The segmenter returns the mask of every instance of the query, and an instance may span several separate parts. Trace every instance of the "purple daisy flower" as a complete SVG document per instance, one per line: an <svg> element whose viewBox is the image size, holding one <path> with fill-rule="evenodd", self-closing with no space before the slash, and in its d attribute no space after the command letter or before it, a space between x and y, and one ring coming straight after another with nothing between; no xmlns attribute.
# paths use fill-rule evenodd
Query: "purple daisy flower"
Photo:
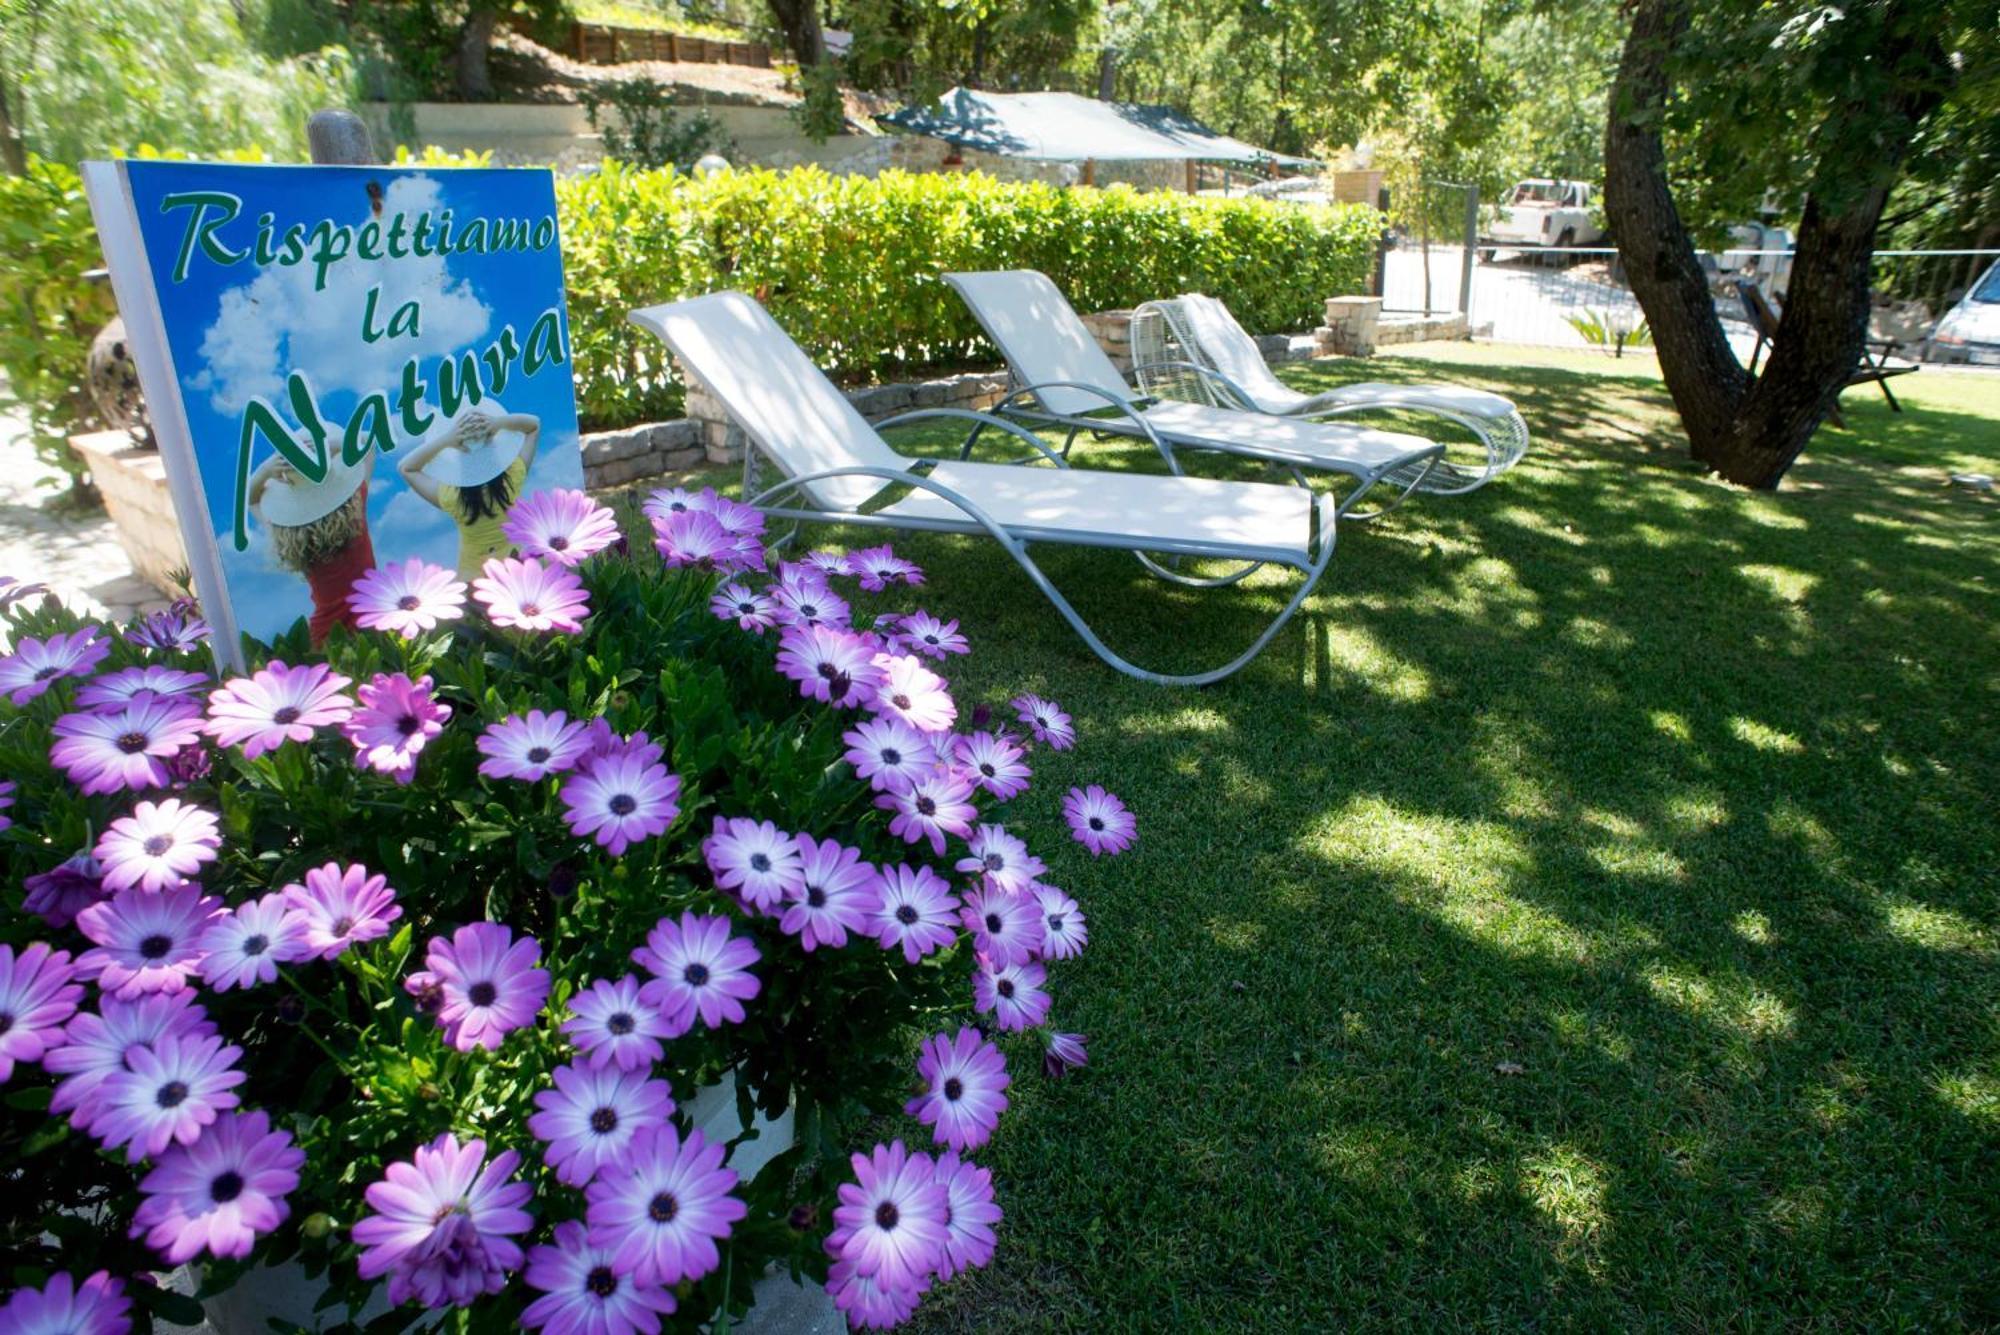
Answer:
<svg viewBox="0 0 2000 1335"><path fill-rule="evenodd" d="M802 834L797 840L802 859L801 885L791 891L780 921L781 930L799 937L803 948L810 953L817 945L844 947L849 932L865 933L877 901L875 891L876 871L861 860L860 852L830 839L819 841Z"/></svg>
<svg viewBox="0 0 2000 1335"><path fill-rule="evenodd" d="M200 707L182 697L148 697L101 711L63 714L54 724L49 758L85 795L165 787L172 777L165 761L198 741L201 729Z"/></svg>
<svg viewBox="0 0 2000 1335"><path fill-rule="evenodd" d="M959 631L959 621L944 622L922 609L900 617L898 623L899 628L891 637L892 641L928 657L941 659L952 654L967 654L970 650L969 642Z"/></svg>
<svg viewBox="0 0 2000 1335"><path fill-rule="evenodd" d="M477 748L486 758L478 768L485 777L537 782L551 774L570 770L591 751L583 724L570 721L562 710L546 713L536 708L525 715L515 715L487 727L477 739Z"/></svg>
<svg viewBox="0 0 2000 1335"><path fill-rule="evenodd" d="M1021 722L1028 727L1035 739L1059 751L1070 749L1076 741L1076 733L1069 715L1056 704L1033 694L1023 694L1010 702Z"/></svg>
<svg viewBox="0 0 2000 1335"><path fill-rule="evenodd" d="M192 1145L221 1112L236 1107L239 1100L233 1089L247 1077L235 1065L243 1050L216 1037L183 1033L164 1035L150 1046L135 1046L125 1054L126 1069L108 1074L97 1093L103 1104L93 1117L90 1131L107 1150L125 1146L129 1163L150 1156L157 1158L170 1144Z"/></svg>
<svg viewBox="0 0 2000 1335"><path fill-rule="evenodd" d="M1094 855L1115 854L1129 848L1136 838L1136 819L1117 796L1092 783L1088 788L1072 788L1064 799L1063 810L1075 839L1085 845Z"/></svg>
<svg viewBox="0 0 2000 1335"><path fill-rule="evenodd" d="M980 731L953 739L954 761L973 783L1001 801L1008 801L1028 788L1032 772L1024 760L1024 752L1014 741L1003 733Z"/></svg>
<svg viewBox="0 0 2000 1335"><path fill-rule="evenodd" d="M907 790L886 792L875 799L875 806L894 812L890 825L890 832L913 844L928 840L935 856L945 856L945 835L968 836L978 812L969 800L974 789L969 781L947 769L939 768L917 779Z"/></svg>
<svg viewBox="0 0 2000 1335"><path fill-rule="evenodd" d="M561 790L565 822L576 836L590 835L614 857L621 856L631 844L662 834L679 814L680 779L642 751L598 755L564 783Z"/></svg>
<svg viewBox="0 0 2000 1335"><path fill-rule="evenodd" d="M614 513L578 489L541 490L517 502L509 511L501 528L505 536L519 547L524 556L545 558L572 568L613 544L620 534Z"/></svg>
<svg viewBox="0 0 2000 1335"><path fill-rule="evenodd" d="M134 1216L130 1236L142 1237L171 1265L183 1264L204 1252L222 1259L248 1257L258 1236L275 1230L291 1213L285 1197L296 1188L306 1157L284 1130L273 1130L264 1111L219 1116L192 1144L169 1147L139 1185L143 1198Z"/></svg>
<svg viewBox="0 0 2000 1335"><path fill-rule="evenodd" d="M850 566L859 579L860 588L873 592L883 591L889 583L899 580L912 587L924 583L923 571L915 563L895 555L891 546L886 544L879 547L859 549L848 557Z"/></svg>
<svg viewBox="0 0 2000 1335"><path fill-rule="evenodd" d="M0 944L0 1084L10 1079L16 1063L39 1062L48 1050L64 1042L64 1027L75 1014L84 988L74 980L77 972L67 951L53 950L39 942L24 946L17 955L13 947Z"/></svg>
<svg viewBox="0 0 2000 1335"><path fill-rule="evenodd" d="M87 625L73 632L52 635L45 639L23 638L16 641L12 652L0 660L0 694L4 694L18 707L45 693L53 682L59 678L88 676L109 653L110 643L99 638L97 626Z"/></svg>
<svg viewBox="0 0 2000 1335"><path fill-rule="evenodd" d="M512 1238L533 1228L533 1218L523 1208L534 1195L530 1184L508 1181L519 1164L519 1155L510 1149L485 1162L486 1143L475 1138L462 1145L448 1132L416 1150L411 1161L388 1164L384 1178L367 1188L366 1199L373 1212L354 1226L351 1238L364 1249L357 1265L361 1278L372 1281L387 1273L389 1302L397 1305L415 1296L425 1307L468 1306L482 1295L503 1291L506 1272L521 1265L523 1251Z"/></svg>
<svg viewBox="0 0 2000 1335"><path fill-rule="evenodd" d="M103 887L110 892L133 887L146 891L158 891L179 886L198 873L203 863L215 860L220 841L216 816L208 811L171 798L160 802L139 801L131 815L114 820L99 839L93 853L103 869Z"/></svg>
<svg viewBox="0 0 2000 1335"><path fill-rule="evenodd" d="M428 742L440 734L452 711L450 707L436 701L432 694L433 680L428 674L413 682L405 673L377 674L372 681L357 687L360 706L341 729L356 751L356 767L390 775L398 784L408 784L413 779L417 758Z"/></svg>
<svg viewBox="0 0 2000 1335"><path fill-rule="evenodd" d="M391 922L402 916L402 910L394 902L395 894L382 875L369 873L363 865L329 862L306 872L302 883L287 884L282 891L286 904L300 917L303 927L303 944L306 952L324 959L335 959L352 946L388 935Z"/></svg>
<svg viewBox="0 0 2000 1335"><path fill-rule="evenodd" d="M870 697L871 685L877 674L871 662L876 648L873 638L822 625L792 625L782 632L775 664L782 674L799 683L801 695L843 708L865 704Z"/></svg>
<svg viewBox="0 0 2000 1335"><path fill-rule="evenodd" d="M746 1205L729 1193L739 1181L736 1172L721 1166L727 1147L710 1141L697 1129L683 1141L671 1123L640 1129L624 1155L604 1169L587 1190L588 1241L614 1254L613 1269L642 1283L674 1284L703 1277L721 1264L715 1240L729 1236L734 1223L747 1215Z"/></svg>
<svg viewBox="0 0 2000 1335"><path fill-rule="evenodd" d="M595 1068L573 1063L552 1071L553 1088L542 1090L533 1097L537 1112L526 1119L530 1132L549 1146L543 1156L563 1183L580 1188L595 1179L601 1169L621 1156L641 1130L665 1124L675 1107L667 1081L648 1078L649 1070L624 1070L614 1066Z"/></svg>
<svg viewBox="0 0 2000 1335"><path fill-rule="evenodd" d="M584 735L588 750L586 762L609 757L631 756L640 758L648 765L663 762L664 751L662 746L649 740L648 736L643 730L624 738L615 733L606 719L600 716L584 725Z"/></svg>
<svg viewBox="0 0 2000 1335"><path fill-rule="evenodd" d="M309 742L317 728L343 724L353 712L354 700L342 692L351 679L333 672L326 664L309 664L294 668L274 659L247 678L235 678L210 694L206 730L224 747L241 745L245 759L255 759L288 741Z"/></svg>
<svg viewBox="0 0 2000 1335"><path fill-rule="evenodd" d="M101 1270L78 1282L67 1272L56 1272L41 1288L22 1287L15 1290L0 1311L0 1330L12 1335L128 1335L132 1327L124 1282Z"/></svg>
<svg viewBox="0 0 2000 1335"><path fill-rule="evenodd" d="M940 1032L923 1042L917 1071L927 1090L906 1105L906 1112L933 1128L935 1141L957 1151L968 1151L986 1144L1009 1102L1003 1093L1010 1083L1002 1053L975 1028L963 1027L954 1038Z"/></svg>
<svg viewBox="0 0 2000 1335"><path fill-rule="evenodd" d="M990 885L971 892L965 899L960 918L973 937L975 951L998 965L1031 962L1040 952L1045 938L1045 927L1038 902L1030 895L1013 893Z"/></svg>
<svg viewBox="0 0 2000 1335"><path fill-rule="evenodd" d="M661 1284L641 1284L616 1269L614 1249L590 1245L584 1223L570 1219L554 1226L554 1242L529 1249L524 1277L527 1284L545 1295L529 1303L519 1318L524 1329L546 1328L550 1335L656 1335L660 1328L660 1316L676 1311L676 1303L669 1290Z"/></svg>
<svg viewBox="0 0 2000 1335"><path fill-rule="evenodd" d="M757 634L777 626L776 605L771 598L740 583L732 582L719 587L711 600L710 609L713 615L724 621L735 621L741 629Z"/></svg>
<svg viewBox="0 0 2000 1335"><path fill-rule="evenodd" d="M913 1287L896 1287L885 1284L874 1277L860 1274L852 1261L837 1259L829 1270L827 1289L834 1306L845 1315L849 1326L866 1330L886 1330L902 1324L916 1312L922 1295L931 1287L929 1276Z"/></svg>
<svg viewBox="0 0 2000 1335"><path fill-rule="evenodd" d="M17 602L49 592L47 586L40 583L23 581L11 576L0 576L0 612L13 607Z"/></svg>
<svg viewBox="0 0 2000 1335"><path fill-rule="evenodd" d="M16 784L10 780L0 780L0 833L13 826L12 818L5 814L15 803Z"/></svg>
<svg viewBox="0 0 2000 1335"><path fill-rule="evenodd" d="M669 568L678 568L706 564L719 569L734 568L738 549L735 536L729 533L714 515L705 511L689 510L651 520L655 547Z"/></svg>
<svg viewBox="0 0 2000 1335"><path fill-rule="evenodd" d="M1022 895L1036 879L1048 870L1043 862L1029 852L1024 842L998 825L981 825L967 840L968 856L955 862L956 871L982 877L992 886L1011 895Z"/></svg>
<svg viewBox="0 0 2000 1335"><path fill-rule="evenodd" d="M761 982L748 968L761 957L749 939L731 936L729 918L684 912L678 922L662 917L648 936L646 945L632 951L631 959L654 976L642 989L641 997L656 1007L676 1035L691 1030L697 1013L705 1027L717 1028L726 1023L741 1023L746 1016L742 1003L759 994Z"/></svg>
<svg viewBox="0 0 2000 1335"><path fill-rule="evenodd" d="M1040 953L1047 959L1068 959L1079 955L1088 943L1087 920L1076 900L1057 887L1038 883L1030 888L1038 904L1044 927L1044 942Z"/></svg>
<svg viewBox="0 0 2000 1335"><path fill-rule="evenodd" d="M642 998L640 981L628 974L614 982L600 979L572 997L568 1006L574 1016L560 1027L576 1047L585 1064L597 1068L613 1066L626 1071L647 1070L665 1054L661 1039L676 1037L686 1030L671 1027L657 1009Z"/></svg>
<svg viewBox="0 0 2000 1335"><path fill-rule="evenodd" d="M926 866L899 865L880 868L874 889L877 903L867 926L885 950L900 947L910 964L957 940L959 905L946 882Z"/></svg>
<svg viewBox="0 0 2000 1335"><path fill-rule="evenodd" d="M954 1149L939 1154L935 1170L936 1178L947 1190L947 1237L938 1277L948 1279L960 1272L988 1264L996 1248L995 1225L1003 1215L997 1205L990 1171L960 1157Z"/></svg>
<svg viewBox="0 0 2000 1335"><path fill-rule="evenodd" d="M188 976L197 972L203 956L199 943L209 923L222 911L221 900L201 895L200 888L191 884L156 892L132 887L118 892L114 898L83 910L77 917L77 929L96 946L76 959L78 973L95 981L106 994L127 1000L150 992L177 991L188 986Z"/></svg>
<svg viewBox="0 0 2000 1335"><path fill-rule="evenodd" d="M946 682L926 667L920 659L909 655L878 653L870 660L876 674L868 706L879 714L898 717L919 731L930 734L949 733L956 719L956 706L948 692Z"/></svg>
<svg viewBox="0 0 2000 1335"><path fill-rule="evenodd" d="M854 572L846 554L821 549L805 553L799 564L808 567L826 577L850 576Z"/></svg>
<svg viewBox="0 0 2000 1335"><path fill-rule="evenodd" d="M1045 1049L1043 1061L1044 1074L1051 1078L1060 1078L1070 1070L1084 1067L1087 1062L1086 1039L1084 1035L1044 1031Z"/></svg>
<svg viewBox="0 0 2000 1335"><path fill-rule="evenodd" d="M148 614L125 631L124 638L133 645L165 652L191 652L210 636L210 627L196 613L195 606L190 600L180 600L166 610Z"/></svg>
<svg viewBox="0 0 2000 1335"><path fill-rule="evenodd" d="M711 489L704 489L705 506L727 532L738 537L758 537L765 531L766 521L764 514L756 507L716 493Z"/></svg>
<svg viewBox="0 0 2000 1335"><path fill-rule="evenodd" d="M309 927L305 917L287 903L285 894L274 893L246 902L212 920L201 935L197 948L204 954L199 967L202 978L219 992L276 981L278 965L309 957L316 953L308 943Z"/></svg>
<svg viewBox="0 0 2000 1335"><path fill-rule="evenodd" d="M650 520L665 520L675 515L696 511L709 512L718 496L711 487L692 493L683 487L653 489L641 506L643 514Z"/></svg>
<svg viewBox="0 0 2000 1335"><path fill-rule="evenodd" d="M1008 1031L1026 1030L1044 1023L1052 1000L1043 988L1047 973L1041 964L1033 962L1017 963L1002 966L982 958L974 974L974 1000L977 1013L994 1013L999 1028Z"/></svg>
<svg viewBox="0 0 2000 1335"><path fill-rule="evenodd" d="M87 1133L103 1105L97 1094L107 1077L128 1069L127 1053L136 1047L150 1048L166 1036L210 1037L217 1031L191 991L145 995L131 1001L102 998L99 1013L81 1012L68 1022L62 1044L49 1050L42 1063L47 1071L65 1077L58 1084L50 1104L51 1114L69 1113L73 1128Z"/></svg>
<svg viewBox="0 0 2000 1335"><path fill-rule="evenodd" d="M70 926L80 911L109 897L110 892L103 887L103 869L89 851L80 851L50 871L26 877L23 883L25 894L23 905L25 911L38 915L51 927L59 930Z"/></svg>
<svg viewBox="0 0 2000 1335"><path fill-rule="evenodd" d="M948 1200L946 1188L935 1180L935 1164L927 1153L909 1154L900 1139L885 1145L878 1144L870 1155L855 1154L849 1159L857 1181L839 1185L832 1242L842 1259L853 1262L857 1271L893 1288L913 1287L936 1270L942 1257L947 1234L944 1218Z"/></svg>
<svg viewBox="0 0 2000 1335"><path fill-rule="evenodd" d="M440 622L462 618L467 587L454 571L414 557L402 562L392 562L368 571L354 581L347 600L360 628L385 631L410 639L436 628Z"/></svg>
<svg viewBox="0 0 2000 1335"><path fill-rule="evenodd" d="M94 710L115 709L147 696L180 698L192 696L209 684L209 678L203 674L156 664L147 664L119 670L93 678L79 687L75 699L78 707Z"/></svg>
<svg viewBox="0 0 2000 1335"><path fill-rule="evenodd" d="M572 634L579 631L583 620L589 615L588 595L576 574L561 566L551 566L537 559L492 558L483 563L483 575L472 582L473 597L486 608L489 620L498 627L537 632L558 631Z"/></svg>
<svg viewBox="0 0 2000 1335"><path fill-rule="evenodd" d="M717 816L711 834L700 847L719 888L735 890L742 901L756 912L772 913L779 903L803 884L800 853L795 837L778 829L772 822Z"/></svg>
<svg viewBox="0 0 2000 1335"><path fill-rule="evenodd" d="M449 938L439 935L430 940L425 960L429 979L442 989L442 1004L435 1017L446 1032L447 1042L459 1051L497 1050L507 1034L531 1023L549 995L550 973L538 967L541 946L532 936L516 940L510 927L492 922L474 922L461 927ZM423 975L412 975L411 984Z"/></svg>
<svg viewBox="0 0 2000 1335"><path fill-rule="evenodd" d="M904 791L936 767L939 757L933 742L897 716L872 718L843 733L842 739L849 745L844 757L855 768L857 776L868 780L876 791Z"/></svg>
<svg viewBox="0 0 2000 1335"><path fill-rule="evenodd" d="M847 629L851 621L851 609L847 602L831 591L815 571L786 572L794 578L783 579L769 590L775 617L782 625L803 627L819 625L834 629Z"/></svg>

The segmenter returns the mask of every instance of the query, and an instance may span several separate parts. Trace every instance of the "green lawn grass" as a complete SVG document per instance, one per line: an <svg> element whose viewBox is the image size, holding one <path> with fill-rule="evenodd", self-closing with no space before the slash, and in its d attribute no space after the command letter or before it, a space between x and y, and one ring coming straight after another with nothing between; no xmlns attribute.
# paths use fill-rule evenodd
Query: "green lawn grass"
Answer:
<svg viewBox="0 0 2000 1335"><path fill-rule="evenodd" d="M996 1263L926 1300L922 1331L1086 1329L1990 1327L2000 1323L2000 712L2000 501L1945 485L1948 470L2000 471L2000 379L1928 372L1896 382L1908 411L1893 416L1871 386L1845 396L1850 431L1824 430L1779 494L1733 490L1693 468L1652 361L1463 346L1286 373L1304 389L1360 378L1455 380L1515 397L1535 434L1526 462L1473 496L1420 499L1379 524L1347 526L1322 589L1255 665L1205 691L1147 687L1097 664L991 544L916 535L897 541L930 572L929 606L964 620L976 651L949 670L964 698L1029 687L1060 699L1084 733L1076 752L1040 756L1037 785L1010 822L1044 845L1063 838L1058 801L1070 783L1105 782L1138 812L1142 841L1118 859L1063 858L1093 931L1085 956L1053 970L1060 1026L1090 1035L1089 1070L1056 1084L1017 1068L1014 1110L987 1152L1008 1214ZM1213 664L1249 640L1292 587L1276 574L1213 594L1166 588L1111 553L1038 552L1111 643L1152 666ZM1131 465L1135 449L1081 446L1081 463Z"/></svg>

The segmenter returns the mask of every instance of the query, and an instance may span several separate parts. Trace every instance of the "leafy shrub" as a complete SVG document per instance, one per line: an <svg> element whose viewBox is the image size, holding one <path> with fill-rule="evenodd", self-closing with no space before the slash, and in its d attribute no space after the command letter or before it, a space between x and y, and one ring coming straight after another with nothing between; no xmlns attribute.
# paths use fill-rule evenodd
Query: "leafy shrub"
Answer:
<svg viewBox="0 0 2000 1335"><path fill-rule="evenodd" d="M725 152L729 143L716 119L700 108L684 119L673 108L671 91L653 79L643 77L588 84L580 94L590 126L600 133L606 156L646 168L676 167L686 172L708 152Z"/></svg>
<svg viewBox="0 0 2000 1335"><path fill-rule="evenodd" d="M1614 357L1622 358L1624 346L1642 347L1653 345L1653 336L1648 323L1635 312L1586 308L1580 312L1563 316L1565 320L1589 345L1609 350Z"/></svg>
<svg viewBox="0 0 2000 1335"><path fill-rule="evenodd" d="M339 630L316 652L302 626L252 659L292 682L323 657L341 698L282 710L265 696L261 723L230 733L255 694L240 677L202 703L208 665L183 610L152 618L96 655L43 648L84 622L0 580L14 653L0 663L0 828L0 1002L19 1014L1 1056L0 1156L11 1184L0 1204L0 1283L34 1285L53 1270L132 1276L180 1235L218 1293L254 1263L296 1258L340 1300L361 1301L356 1223L386 1207L363 1191L442 1134L519 1155L535 1220L470 1268L477 1331L509 1328L532 1297L516 1252L586 1213L578 1176L557 1177L531 1119L559 1067L589 1065L591 1046L558 1024L593 980L680 976L632 953L657 925L705 914L754 947L757 988L737 1014L663 1025L664 1058L634 1057L632 1070L667 1080L683 1112L697 1089L723 1081L740 1111L794 1112L798 1141L730 1193L747 1208L714 1257L673 1278L678 1330L747 1306L753 1283L773 1261L822 1279L848 1153L881 1135L932 1148L930 1129L901 1117L919 1036L960 1030L980 963L954 925L922 952L877 941L873 929L818 943L782 911L811 899L804 880L763 902L716 847L722 816L765 821L858 851L871 897L874 868L928 863L923 836L888 829L888 776L863 781L843 757L843 730L902 711L953 767L921 771L987 809L1026 785L1026 771L989 783L954 746L942 683L915 675L893 637L900 631L953 641L957 628L874 617L867 594L922 575L881 548L864 566L783 567L781 585L765 590L753 513L707 494L661 493L649 507L667 564L625 550L608 514L572 492L520 502L508 527L540 558L568 557L588 596L588 614L572 633L520 630L478 584L470 606L444 571L374 590L377 613L402 618L413 603L447 619L388 630ZM259 1110L305 1154L283 1216L255 1222L226 1259L202 1255L201 1234L157 1229L145 1167L187 1158L164 1140L126 1152L107 1117L154 1116L150 1086L79 1096L80 1066L53 1054L114 1014L112 993L184 996L230 1045L242 1110ZM451 992L436 943L481 923L539 943L540 992L480 1046L451 1008L481 999L470 974ZM283 949L300 925L273 917L233 956L224 925L316 895L314 872L332 862L385 876L401 916L369 935L341 909L330 950ZM200 807L219 822L213 859L159 877L106 897L145 843L112 844L142 798ZM577 811L630 812L630 799L573 799L622 750L664 764L675 807L628 846L578 824ZM109 926L182 894L215 896L203 935L105 958ZM802 696L826 678L774 665L774 652L818 635L860 652L863 669L825 706ZM956 875L938 837L940 888L1008 896L1035 920L1047 911L1035 886L1008 888L967 827ZM37 941L72 953L77 985L53 1010L25 1005L15 964ZM1003 1009L984 1020L1020 1080L1038 1063L1081 1064L1072 1036L1048 1035L1052 1057ZM495 725L559 709L582 734L504 759ZM50 740L108 726L100 771ZM139 1305L185 1322L187 1301L131 1284ZM1068 719L1033 701L1036 733L1067 746ZM861 576L852 628L833 584L847 568ZM129 977L111 962L144 958L187 975ZM449 717L395 696L400 677L418 682ZM699 551L735 573L720 603ZM182 731L142 757L123 738ZM154 713L101 725L123 697ZM417 1317L408 1305L367 1330L391 1333ZM233 964L267 953L275 966L259 978ZM568 760L567 773L499 772ZM380 736L363 733L368 709L383 708ZM976 1151L985 1132L954 1138L954 1149ZM1040 949L1051 960L1075 952L1051 938ZM1010 853L1016 873L1047 871ZM992 748L997 727L964 740ZM183 1138L199 1147L219 1122Z"/></svg>

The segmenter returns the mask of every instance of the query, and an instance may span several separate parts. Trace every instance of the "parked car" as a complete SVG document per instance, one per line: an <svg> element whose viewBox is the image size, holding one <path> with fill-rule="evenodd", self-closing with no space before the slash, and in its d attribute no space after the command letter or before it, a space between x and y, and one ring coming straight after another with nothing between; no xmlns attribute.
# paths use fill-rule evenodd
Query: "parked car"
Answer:
<svg viewBox="0 0 2000 1335"><path fill-rule="evenodd" d="M1925 356L1927 360L1942 362L1963 362L1979 365L2000 366L2000 261L1996 261L1953 307L1938 321L1926 345Z"/></svg>
<svg viewBox="0 0 2000 1335"><path fill-rule="evenodd" d="M1536 178L1521 182L1506 193L1489 223L1488 234L1480 238L1481 260L1490 261L1498 249L1518 250L1595 245L1607 236L1596 220L1596 193L1593 187L1578 181Z"/></svg>

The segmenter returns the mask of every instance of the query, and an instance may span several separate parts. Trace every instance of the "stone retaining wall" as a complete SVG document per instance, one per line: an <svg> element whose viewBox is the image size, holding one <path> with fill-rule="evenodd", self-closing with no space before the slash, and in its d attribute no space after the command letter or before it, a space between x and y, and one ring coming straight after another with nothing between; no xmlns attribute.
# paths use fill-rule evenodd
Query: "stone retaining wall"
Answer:
<svg viewBox="0 0 2000 1335"><path fill-rule="evenodd" d="M164 465L157 450L136 444L128 431L114 430L71 437L70 446L81 458L102 498L120 543L136 573L156 588L173 595L189 571L189 562L168 487Z"/></svg>

